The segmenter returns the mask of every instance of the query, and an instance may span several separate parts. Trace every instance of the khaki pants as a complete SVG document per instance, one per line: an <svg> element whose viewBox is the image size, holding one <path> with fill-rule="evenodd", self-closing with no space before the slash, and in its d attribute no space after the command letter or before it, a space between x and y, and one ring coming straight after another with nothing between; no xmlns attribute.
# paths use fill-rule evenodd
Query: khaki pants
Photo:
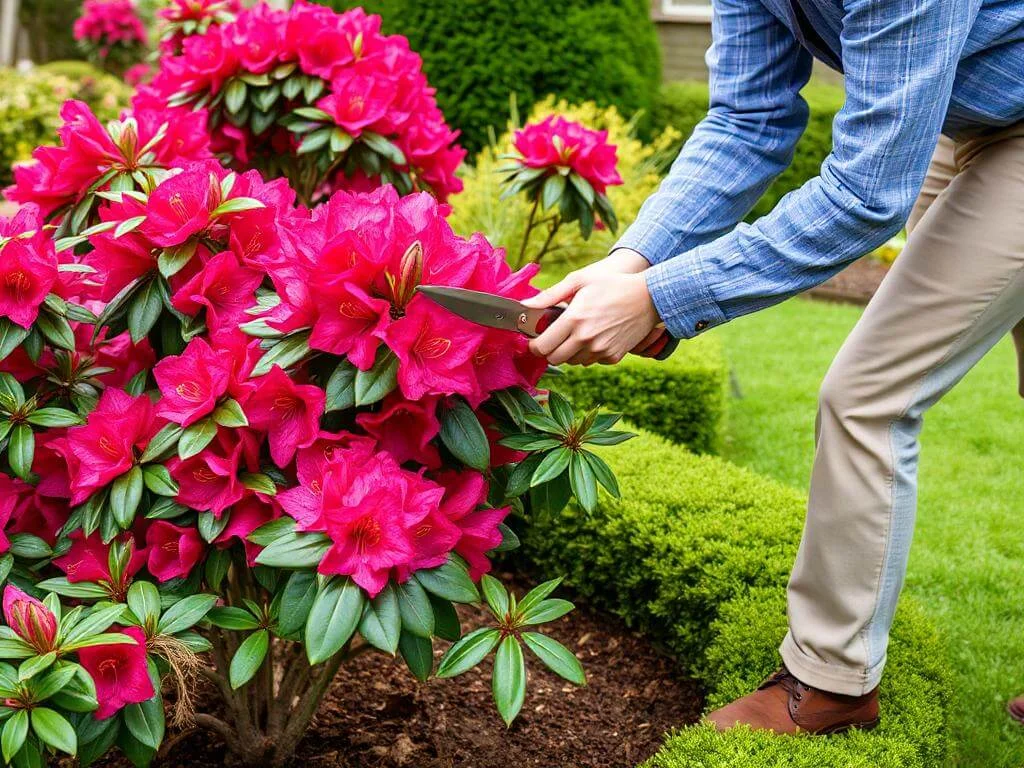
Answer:
<svg viewBox="0 0 1024 768"><path fill-rule="evenodd" d="M878 685L885 662L889 630L903 581L915 519L919 434L925 412L958 382L988 350L1017 325L1019 350L1024 346L1024 124L956 144L941 142L910 224L909 242L835 359L822 386L817 426L817 448L811 482L807 521L788 592L790 630L780 649L784 661L794 675L809 685L840 694L862 695Z"/></svg>

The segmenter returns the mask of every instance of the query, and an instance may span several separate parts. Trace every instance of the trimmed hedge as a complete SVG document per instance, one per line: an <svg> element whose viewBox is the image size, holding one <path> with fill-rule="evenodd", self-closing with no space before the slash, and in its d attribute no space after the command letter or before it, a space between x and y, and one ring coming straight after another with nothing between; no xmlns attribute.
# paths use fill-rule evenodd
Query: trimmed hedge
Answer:
<svg viewBox="0 0 1024 768"><path fill-rule="evenodd" d="M601 106L616 105L625 116L652 108L661 78L660 50L648 0L522 0L512 3L501 0L318 0L338 10L358 5L384 18L384 31L408 36L412 49L422 54L426 74L438 93L438 101L449 122L464 131L463 144L474 154L487 144L489 126L500 134L508 119L510 94L514 93L524 115L534 103L553 93L572 102L596 101Z"/></svg>
<svg viewBox="0 0 1024 768"><path fill-rule="evenodd" d="M690 671L709 686L711 707L750 691L779 664L776 649L786 629L784 589L800 537L805 499L792 489L710 456L695 456L652 434L642 433L636 440L602 452L617 474L622 488L622 500L604 499L591 517L572 507L559 516L534 519L524 537L525 553L544 573L565 573L568 583L597 606L612 611L666 645L688 663ZM875 731L828 738L782 737L740 729L721 735L708 726L689 727L669 737L663 748L643 768L935 768L945 758L949 680L944 650L929 622L911 600L904 599L894 626L883 692L883 722Z"/></svg>
<svg viewBox="0 0 1024 768"><path fill-rule="evenodd" d="M726 411L728 372L718 337L702 336L684 343L666 362L631 356L616 366L566 367L552 384L581 406L594 407L599 405L628 414L630 419L640 427L665 436L697 453L716 453L720 446L721 430Z"/></svg>
<svg viewBox="0 0 1024 768"><path fill-rule="evenodd" d="M832 122L844 103L845 96L842 87L821 83L809 83L802 92L810 107L810 119L806 130L797 147L793 162L773 183L748 215L749 221L769 212L783 196L817 175L821 164L832 148ZM649 135L655 135L670 125L682 133L685 141L706 113L709 102L709 92L706 83L669 83L662 87L648 123Z"/></svg>

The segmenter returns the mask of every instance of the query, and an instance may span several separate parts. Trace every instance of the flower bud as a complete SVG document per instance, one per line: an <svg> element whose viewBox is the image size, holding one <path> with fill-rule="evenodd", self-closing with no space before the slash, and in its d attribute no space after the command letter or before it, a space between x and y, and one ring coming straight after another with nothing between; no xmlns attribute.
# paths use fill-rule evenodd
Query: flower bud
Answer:
<svg viewBox="0 0 1024 768"><path fill-rule="evenodd" d="M58 624L56 617L42 602L28 595L16 587L9 585L5 589L3 597L3 613L8 624L17 635L41 654L53 650L57 638Z"/></svg>

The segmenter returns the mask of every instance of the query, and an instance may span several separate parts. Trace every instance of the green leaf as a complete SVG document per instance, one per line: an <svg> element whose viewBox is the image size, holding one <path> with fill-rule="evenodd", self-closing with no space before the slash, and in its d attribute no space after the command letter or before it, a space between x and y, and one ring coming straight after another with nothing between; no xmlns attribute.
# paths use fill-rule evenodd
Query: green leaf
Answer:
<svg viewBox="0 0 1024 768"><path fill-rule="evenodd" d="M425 681L429 678L433 667L433 647L430 640L414 634L403 629L400 636L398 648L409 669L418 680Z"/></svg>
<svg viewBox="0 0 1024 768"><path fill-rule="evenodd" d="M595 203L595 191L592 185L585 179L575 172L573 172L568 175L570 181L588 206L593 206Z"/></svg>
<svg viewBox="0 0 1024 768"><path fill-rule="evenodd" d="M531 510L538 513L557 514L567 505L571 496L570 482L567 475L563 474L548 482L531 489L529 498Z"/></svg>
<svg viewBox="0 0 1024 768"><path fill-rule="evenodd" d="M278 538L260 552L256 559L257 563L268 567L298 569L305 568L313 568L319 565L331 545L330 540L322 533L297 533L293 532Z"/></svg>
<svg viewBox="0 0 1024 768"><path fill-rule="evenodd" d="M246 472L240 474L239 478L245 488L270 496L276 495L277 491L277 487L273 480L269 475L261 473L250 473Z"/></svg>
<svg viewBox="0 0 1024 768"><path fill-rule="evenodd" d="M27 479L31 472L35 448L35 439L31 427L26 424L22 423L14 426L10 434L8 449L8 461L12 469L19 478Z"/></svg>
<svg viewBox="0 0 1024 768"><path fill-rule="evenodd" d="M158 692L153 698L140 704L129 704L123 711L124 722L130 734L145 746L157 750L164 737L165 724L162 698L159 693L159 681L153 686Z"/></svg>
<svg viewBox="0 0 1024 768"><path fill-rule="evenodd" d="M58 750L74 756L77 751L77 737L74 729L68 721L54 710L44 707L37 707L32 710L31 719L32 728L42 742Z"/></svg>
<svg viewBox="0 0 1024 768"><path fill-rule="evenodd" d="M297 151L298 156L316 151L325 147L331 140L334 129L332 125L310 132L302 141Z"/></svg>
<svg viewBox="0 0 1024 768"><path fill-rule="evenodd" d="M248 197L236 197L228 200L222 203L211 213L211 217L215 217L230 214L248 211L265 208L265 204L257 199Z"/></svg>
<svg viewBox="0 0 1024 768"><path fill-rule="evenodd" d="M135 518L136 512L141 501L144 483L142 469L137 465L115 480L111 487L110 498L110 508L114 517L121 529L126 529L130 527Z"/></svg>
<svg viewBox="0 0 1024 768"><path fill-rule="evenodd" d="M535 487L559 477L569 465L573 453L569 448L562 447L554 450L545 455L531 479L531 487Z"/></svg>
<svg viewBox="0 0 1024 768"><path fill-rule="evenodd" d="M613 472L606 462L599 456L589 451L583 451L582 455L586 461L597 480L610 494L616 498L620 498L620 490L617 481Z"/></svg>
<svg viewBox="0 0 1024 768"><path fill-rule="evenodd" d="M0 318L0 360L4 359L14 351L24 340L28 336L29 330L22 327L14 323L8 318Z"/></svg>
<svg viewBox="0 0 1024 768"><path fill-rule="evenodd" d="M68 427L83 424L84 420L74 412L60 407L43 407L32 412L25 418L29 423L37 426L55 428Z"/></svg>
<svg viewBox="0 0 1024 768"><path fill-rule="evenodd" d="M547 667L560 676L577 685L582 686L586 684L585 674L581 663L571 651L556 640L535 632L524 632L521 637L527 646Z"/></svg>
<svg viewBox="0 0 1024 768"><path fill-rule="evenodd" d="M182 270L194 256L198 248L198 243L194 240L189 240L182 244L175 246L164 248L159 255L157 261L158 270L163 277L168 279Z"/></svg>
<svg viewBox="0 0 1024 768"><path fill-rule="evenodd" d="M63 596L78 599L100 599L108 596L107 591L99 585L89 582L69 583L66 577L56 577L37 583L38 588L56 593Z"/></svg>
<svg viewBox="0 0 1024 768"><path fill-rule="evenodd" d="M217 596L209 594L196 594L183 598L169 607L162 615L158 627L159 632L163 634L174 634L192 627L204 618L217 602Z"/></svg>
<svg viewBox="0 0 1024 768"><path fill-rule="evenodd" d="M373 366L367 371L357 370L354 381L354 391L355 405L360 406L372 404L381 400L397 386L398 359L391 350L386 350L379 354Z"/></svg>
<svg viewBox="0 0 1024 768"><path fill-rule="evenodd" d="M359 626L359 632L368 643L381 650L394 655L398 648L401 631L401 617L396 594L390 582L373 600L367 602Z"/></svg>
<svg viewBox="0 0 1024 768"><path fill-rule="evenodd" d="M141 463L145 463L157 460L163 457L163 454L168 453L175 447L183 432L183 428L178 425L173 423L169 423L158 432L149 443L147 447L140 458Z"/></svg>
<svg viewBox="0 0 1024 768"><path fill-rule="evenodd" d="M480 600L479 593L466 568L454 559L449 559L445 564L437 568L417 571L414 575L417 581L428 591L438 596L457 603L473 603Z"/></svg>
<svg viewBox="0 0 1024 768"><path fill-rule="evenodd" d="M4 372L0 374L0 397L9 398L13 405L17 407L25 403L25 395L23 387L12 374Z"/></svg>
<svg viewBox="0 0 1024 768"><path fill-rule="evenodd" d="M310 664L317 664L325 661L339 651L351 638L361 618L365 596L361 588L350 579L334 577L328 580L323 584L314 600L306 625L304 635L307 654Z"/></svg>
<svg viewBox="0 0 1024 768"><path fill-rule="evenodd" d="M84 618L80 621L68 632L63 641L62 646L73 646L80 641L104 632L116 622L120 622L124 613L124 604L116 604L102 608L95 608Z"/></svg>
<svg viewBox="0 0 1024 768"><path fill-rule="evenodd" d="M233 631L247 631L259 629L260 624L256 617L249 611L240 607L232 606L218 606L211 609L204 618L214 626Z"/></svg>
<svg viewBox="0 0 1024 768"><path fill-rule="evenodd" d="M56 659L56 654L53 650L48 653L32 657L24 661L18 668L18 675L19 681L23 681L28 680L51 666Z"/></svg>
<svg viewBox="0 0 1024 768"><path fill-rule="evenodd" d="M52 556L53 552L50 546L38 536L26 533L17 533L10 536L9 553L20 558L36 560Z"/></svg>
<svg viewBox="0 0 1024 768"><path fill-rule="evenodd" d="M517 615L522 615L547 598L561 583L562 577L547 581L539 585L528 592L519 603L517 607Z"/></svg>
<svg viewBox="0 0 1024 768"><path fill-rule="evenodd" d="M571 452L570 477L572 491L580 505L588 512L593 512L597 505L598 497L597 481L589 464L579 452Z"/></svg>
<svg viewBox="0 0 1024 768"><path fill-rule="evenodd" d="M460 620L454 604L450 601L433 594L427 593L435 619L434 636L452 642L459 640L462 636L462 629Z"/></svg>
<svg viewBox="0 0 1024 768"><path fill-rule="evenodd" d="M224 103L228 111L236 114L240 112L246 101L247 89L246 83L241 78L234 78L227 85L224 92Z"/></svg>
<svg viewBox="0 0 1024 768"><path fill-rule="evenodd" d="M486 601L491 610L498 619L502 619L509 613L509 597L507 591L500 581L488 574L484 574L481 579L480 586L482 590Z"/></svg>
<svg viewBox="0 0 1024 768"><path fill-rule="evenodd" d="M490 446L485 432L476 415L462 398L451 398L448 406L442 408L440 436L443 443L454 456L468 466L485 472L490 464Z"/></svg>
<svg viewBox="0 0 1024 768"><path fill-rule="evenodd" d="M556 420L544 413L532 413L524 415L524 419L527 424L538 430L554 435L560 435L564 434L566 430Z"/></svg>
<svg viewBox="0 0 1024 768"><path fill-rule="evenodd" d="M346 359L339 363L330 377L326 385L326 402L325 409L327 413L340 410L347 410L355 406L355 380L358 370L353 364Z"/></svg>
<svg viewBox="0 0 1024 768"><path fill-rule="evenodd" d="M330 148L333 153L338 154L344 152L350 148L354 141L352 136L339 128L335 127L332 132L330 138Z"/></svg>
<svg viewBox="0 0 1024 768"><path fill-rule="evenodd" d="M168 497L173 497L177 496L179 489L178 483L173 479L167 467L161 464L149 464L142 468L144 484L151 492L159 496Z"/></svg>
<svg viewBox="0 0 1024 768"><path fill-rule="evenodd" d="M198 454L210 444L216 436L218 427L216 422L212 418L208 417L196 422L184 429L178 441L178 454L181 459L187 459Z"/></svg>
<svg viewBox="0 0 1024 768"><path fill-rule="evenodd" d="M35 651L32 647L20 640L8 639L0 639L0 659L22 659L29 658L35 655Z"/></svg>
<svg viewBox="0 0 1024 768"><path fill-rule="evenodd" d="M264 629L250 634L241 644L230 662L229 673L230 684L233 689L237 689L251 680L264 662L269 646L269 632Z"/></svg>
<svg viewBox="0 0 1024 768"><path fill-rule="evenodd" d="M219 590L230 567L231 563L231 558L230 551L226 549L214 548L210 548L207 554L206 561L204 567L204 578L208 588L215 591Z"/></svg>
<svg viewBox="0 0 1024 768"><path fill-rule="evenodd" d="M129 607L139 621L144 625L148 624L155 627L161 612L161 601L159 591L154 584L144 581L134 581L127 592L127 602Z"/></svg>
<svg viewBox="0 0 1024 768"><path fill-rule="evenodd" d="M417 581L411 579L395 586L402 623L404 630L424 638L430 638L434 632L434 615L429 599L423 588Z"/></svg>
<svg viewBox="0 0 1024 768"><path fill-rule="evenodd" d="M563 430L567 430L571 428L575 420L575 415L572 406L567 399L556 391L549 391L548 404L553 417Z"/></svg>
<svg viewBox="0 0 1024 768"><path fill-rule="evenodd" d="M37 318L36 326L51 343L63 349L75 350L75 339L73 330L65 317L53 314L47 310L41 310Z"/></svg>
<svg viewBox="0 0 1024 768"><path fill-rule="evenodd" d="M21 708L5 723L0 740L4 761L10 763L14 756L21 748L25 741L29 726L29 714L27 710Z"/></svg>
<svg viewBox="0 0 1024 768"><path fill-rule="evenodd" d="M501 637L499 630L492 628L480 628L468 634L449 648L442 658L437 671L437 678L449 678L464 673L478 664L497 647Z"/></svg>
<svg viewBox="0 0 1024 768"><path fill-rule="evenodd" d="M317 574L312 571L295 571L290 576L283 592L278 615L278 631L281 635L290 636L299 633L305 625L318 591Z"/></svg>
<svg viewBox="0 0 1024 768"><path fill-rule="evenodd" d="M527 625L536 625L550 622L562 617L574 609L573 603L563 599L552 598L544 600L523 612L522 622Z"/></svg>
<svg viewBox="0 0 1024 768"><path fill-rule="evenodd" d="M495 658L492 679L492 693L499 713L509 727L521 709L525 698L526 682L526 669L521 646L514 636L508 635L500 642Z"/></svg>
<svg viewBox="0 0 1024 768"><path fill-rule="evenodd" d="M163 307L163 302L157 277L146 282L134 297L129 307L127 317L128 328L133 342L137 344L149 334L159 318Z"/></svg>
<svg viewBox="0 0 1024 768"><path fill-rule="evenodd" d="M532 477L543 459L543 454L531 454L515 465L509 474L505 490L506 497L513 498L520 496L529 490Z"/></svg>
<svg viewBox="0 0 1024 768"><path fill-rule="evenodd" d="M528 434L519 434L509 435L503 438L499 442L501 445L515 450L524 451L540 451L552 449L561 445L561 441L552 438L530 433Z"/></svg>
<svg viewBox="0 0 1024 768"><path fill-rule="evenodd" d="M543 186L541 194L542 206L546 210L558 204L566 188L566 178L560 174L556 173L547 178Z"/></svg>
<svg viewBox="0 0 1024 768"><path fill-rule="evenodd" d="M251 542L260 546L264 547L268 546L281 537L294 533L296 524L294 519L286 516L277 519L264 524L248 535L247 539Z"/></svg>
<svg viewBox="0 0 1024 768"><path fill-rule="evenodd" d="M293 334L279 341L263 355L254 367L250 375L253 378L267 374L276 364L285 370L300 361L308 355L310 351L309 342L309 331Z"/></svg>
<svg viewBox="0 0 1024 768"><path fill-rule="evenodd" d="M494 551L499 552L511 551L520 547L521 543L518 536L509 526L504 523L499 523L499 531L502 535L502 541Z"/></svg>
<svg viewBox="0 0 1024 768"><path fill-rule="evenodd" d="M213 419L218 425L230 428L248 427L249 422L239 403L234 398L228 398L218 406L213 413Z"/></svg>

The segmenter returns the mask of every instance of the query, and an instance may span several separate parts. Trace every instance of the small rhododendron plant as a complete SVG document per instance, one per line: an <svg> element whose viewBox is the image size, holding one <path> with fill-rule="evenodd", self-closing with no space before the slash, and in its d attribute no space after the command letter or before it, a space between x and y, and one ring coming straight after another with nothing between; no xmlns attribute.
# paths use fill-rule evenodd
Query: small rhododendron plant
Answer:
<svg viewBox="0 0 1024 768"><path fill-rule="evenodd" d="M552 115L539 122L530 123L513 134L513 151L501 157L511 162L499 169L506 174L504 197L521 193L526 195L533 203L519 258L520 265L529 262L539 263L549 251L560 227L564 224L578 221L582 237L587 240L596 226L607 226L614 232L618 226L617 218L606 193L608 187L623 184L617 169L616 147L608 143L608 131L596 131L557 115ZM538 253L528 254L527 247L532 229L546 225L549 234Z"/></svg>
<svg viewBox="0 0 1024 768"><path fill-rule="evenodd" d="M140 61L145 55L147 43L147 34L144 24L137 13L132 0L83 0L81 14L73 26L74 38L89 58L100 67L120 75L132 65Z"/></svg>
<svg viewBox="0 0 1024 768"><path fill-rule="evenodd" d="M516 546L509 516L557 512L574 496L586 510L594 507L600 486L617 493L614 476L590 447L627 440L610 414L576 413L565 397L537 389L547 363L531 355L523 336L469 324L417 293L421 285L461 286L524 299L537 266L514 272L483 236L456 237L446 219L447 207L425 191L402 196L390 185L368 192L337 191L314 210L298 207L287 181L227 170L215 159L188 160L164 144L176 129L134 118L101 130L81 115L84 132L68 132L52 153L58 169L77 172L86 192L52 190L49 226L33 202L0 226L0 436L0 576L6 582L0 644L0 739L4 761L39 766L52 753L73 754L87 765L116 745L137 765L148 765L163 741L167 694L175 721L212 729L244 764L281 766L290 760L340 665L369 650L401 656L417 678L458 676L494 652L493 694L501 718L511 724L526 698L525 651L574 684L585 680L573 653L536 630L573 607L551 595L558 581L545 583L516 602L490 574L493 553ZM496 623L463 636L455 605L485 601ZM225 703L216 713L196 710L190 693L197 673L207 679ZM17 191L30 201L43 192L23 175ZM434 640L452 642L435 670ZM126 169L135 141L145 159Z"/></svg>
<svg viewBox="0 0 1024 768"><path fill-rule="evenodd" d="M210 1L199 3L177 2L174 19L184 19L187 7L201 16L178 22L181 33L193 28L196 33L181 40L182 55L165 57L152 83L136 100L136 105L167 104L173 107L208 111L213 146L235 169L258 168L266 178L286 176L305 204L323 199L335 190L369 190L383 183L392 184L404 194L419 190L429 191L442 200L462 187L455 173L465 154L455 143L458 134L447 126L421 68L421 60L404 37L380 34L381 20L356 8L342 14L300 0L287 12L262 3L240 13ZM219 23L228 15L236 17L226 23Z"/></svg>

